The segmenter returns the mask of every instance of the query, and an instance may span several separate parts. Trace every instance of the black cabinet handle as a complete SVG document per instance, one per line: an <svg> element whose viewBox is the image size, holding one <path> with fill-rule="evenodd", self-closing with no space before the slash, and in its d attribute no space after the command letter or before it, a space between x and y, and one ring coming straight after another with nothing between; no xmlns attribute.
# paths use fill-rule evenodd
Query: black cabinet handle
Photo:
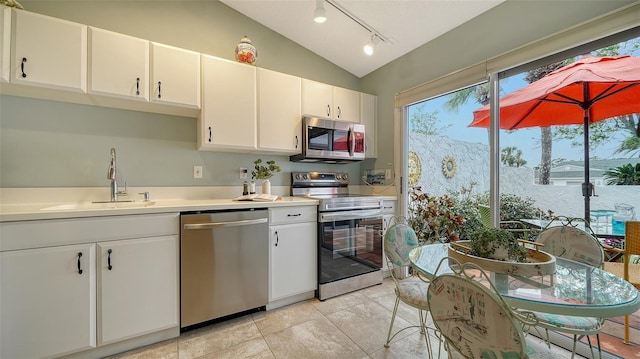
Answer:
<svg viewBox="0 0 640 359"><path fill-rule="evenodd" d="M295 148L297 149L299 145L299 139L297 135L295 137Z"/></svg>
<svg viewBox="0 0 640 359"><path fill-rule="evenodd" d="M208 127L209 133L209 137L208 142L210 142L211 144L212 140L212 127Z"/></svg>
<svg viewBox="0 0 640 359"><path fill-rule="evenodd" d="M287 217L296 217L301 216L301 213L296 213L298 214L287 214Z"/></svg>
<svg viewBox="0 0 640 359"><path fill-rule="evenodd" d="M276 231L275 231L276 241L275 245L277 248L279 240L278 232Z"/></svg>
<svg viewBox="0 0 640 359"><path fill-rule="evenodd" d="M78 252L77 257L78 255L77 264L78 272L80 275L84 272L83 271L81 268L81 262L82 252Z"/></svg>
<svg viewBox="0 0 640 359"><path fill-rule="evenodd" d="M140 77L136 78L136 95L140 95L139 87L140 83L140 78L138 78Z"/></svg>
<svg viewBox="0 0 640 359"><path fill-rule="evenodd" d="M338 105L337 110L337 118L341 118L341 109Z"/></svg>
<svg viewBox="0 0 640 359"><path fill-rule="evenodd" d="M112 270L111 259L111 257L112 249L108 249L107 254L108 252L108 270Z"/></svg>
<svg viewBox="0 0 640 359"><path fill-rule="evenodd" d="M25 64L27 61L27 60L24 56L22 59L21 66L22 78L26 78L27 76L25 72Z"/></svg>
<svg viewBox="0 0 640 359"><path fill-rule="evenodd" d="M331 114L331 109L330 105L327 105L327 116L329 117Z"/></svg>
<svg viewBox="0 0 640 359"><path fill-rule="evenodd" d="M161 98L161 83L159 80L158 85L158 98Z"/></svg>

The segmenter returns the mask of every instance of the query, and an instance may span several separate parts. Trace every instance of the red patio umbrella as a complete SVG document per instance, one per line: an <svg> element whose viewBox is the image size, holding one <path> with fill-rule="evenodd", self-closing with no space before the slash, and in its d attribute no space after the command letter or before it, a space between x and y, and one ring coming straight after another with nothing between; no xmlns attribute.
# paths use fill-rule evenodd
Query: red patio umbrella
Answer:
<svg viewBox="0 0 640 359"><path fill-rule="evenodd" d="M584 124L584 155L585 173L583 187L585 198L585 220L589 221L589 163L588 134L589 124L617 116L640 113L640 61L640 57L624 56L616 57L585 57L576 62L561 68L526 86L500 98L500 128L510 130L529 127L546 127L558 125ZM490 123L489 105L474 111L474 119L470 127L489 127Z"/></svg>

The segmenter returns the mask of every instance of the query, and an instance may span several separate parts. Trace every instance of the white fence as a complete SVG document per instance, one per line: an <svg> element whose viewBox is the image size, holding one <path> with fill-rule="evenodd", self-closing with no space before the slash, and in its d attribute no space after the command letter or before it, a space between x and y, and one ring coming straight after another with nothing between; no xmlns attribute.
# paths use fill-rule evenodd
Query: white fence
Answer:
<svg viewBox="0 0 640 359"><path fill-rule="evenodd" d="M436 196L446 194L448 190L459 191L464 187L469 188L472 182L476 183L473 191L480 193L487 191L489 187L489 147L484 144L460 141L438 136L427 136L411 133L410 138L410 151L414 152L419 159L421 168L417 185L421 186L424 192ZM584 199L582 192L581 185L534 185L534 169L526 167L504 167L500 166L500 189L501 193L513 194L523 198L528 197L534 199L538 207L544 210L551 210L557 215L563 215L571 217L582 217L584 213ZM624 203L634 206L637 214L640 209L640 186L608 186L604 185L595 187L596 197L591 197L590 209L608 209L613 210L616 203ZM454 158L456 163L456 171L453 177L447 178L442 171L443 159L448 156Z"/></svg>

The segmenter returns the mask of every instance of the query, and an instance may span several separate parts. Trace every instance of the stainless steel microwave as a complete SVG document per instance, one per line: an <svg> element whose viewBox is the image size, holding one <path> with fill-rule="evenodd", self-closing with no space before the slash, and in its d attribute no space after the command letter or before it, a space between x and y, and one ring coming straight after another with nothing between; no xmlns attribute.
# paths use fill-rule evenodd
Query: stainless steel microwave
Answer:
<svg viewBox="0 0 640 359"><path fill-rule="evenodd" d="M363 124L312 117L303 117L302 134L302 153L291 156L290 160L296 162L309 162L342 163L347 162L360 161L365 159L365 128Z"/></svg>

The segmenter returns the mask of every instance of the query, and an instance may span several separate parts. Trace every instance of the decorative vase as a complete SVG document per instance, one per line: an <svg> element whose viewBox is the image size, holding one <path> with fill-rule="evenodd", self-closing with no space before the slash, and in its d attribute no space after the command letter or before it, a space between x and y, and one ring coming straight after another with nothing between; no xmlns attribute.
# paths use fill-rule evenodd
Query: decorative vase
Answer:
<svg viewBox="0 0 640 359"><path fill-rule="evenodd" d="M270 195L271 193L271 185L269 180L268 179L264 179L262 183L262 194L265 194Z"/></svg>
<svg viewBox="0 0 640 359"><path fill-rule="evenodd" d="M16 1L14 0L0 0L0 5L4 5L10 7L14 7L18 9L24 9L22 5Z"/></svg>
<svg viewBox="0 0 640 359"><path fill-rule="evenodd" d="M236 61L249 64L254 65L257 58L257 49L252 44L250 39L245 35L237 45L235 49L235 57Z"/></svg>

